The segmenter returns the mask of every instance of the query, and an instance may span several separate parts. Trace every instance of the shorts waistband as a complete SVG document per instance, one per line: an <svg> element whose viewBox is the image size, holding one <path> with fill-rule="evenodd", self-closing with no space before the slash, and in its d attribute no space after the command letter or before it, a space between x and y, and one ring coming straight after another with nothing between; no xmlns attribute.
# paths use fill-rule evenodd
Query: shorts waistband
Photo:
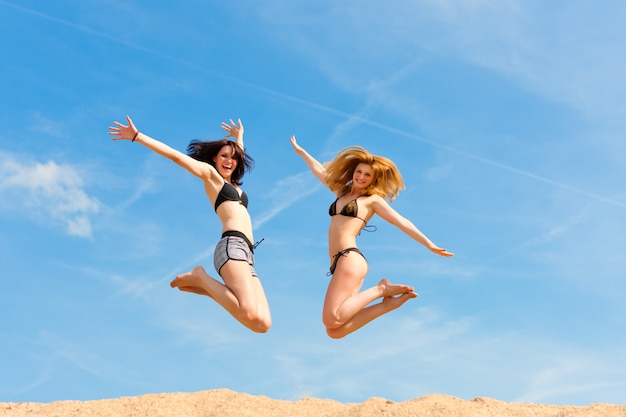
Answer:
<svg viewBox="0 0 626 417"><path fill-rule="evenodd" d="M223 238L230 236L242 238L246 243L252 252L254 252L254 246L249 240L245 234L239 231L231 230L223 232L222 237Z"/></svg>

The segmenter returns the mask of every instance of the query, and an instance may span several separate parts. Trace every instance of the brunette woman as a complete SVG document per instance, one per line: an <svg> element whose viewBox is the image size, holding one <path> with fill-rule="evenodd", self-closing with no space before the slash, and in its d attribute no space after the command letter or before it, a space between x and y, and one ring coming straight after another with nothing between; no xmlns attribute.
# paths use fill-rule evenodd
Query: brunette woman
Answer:
<svg viewBox="0 0 626 417"><path fill-rule="evenodd" d="M221 239L216 246L214 254L214 265L223 282L209 276L202 266L197 266L188 272L177 276L171 283L171 287L184 291L208 296L217 302L242 324L254 332L263 333L268 331L271 325L270 309L262 286L258 276L254 269L254 242L251 219L247 210L248 198L240 187L244 172L251 169L253 161L245 152L243 140L244 129L240 120L236 123L222 123L222 128L228 132L222 141L192 141L185 154L139 131L127 115L128 126L116 121L109 131L114 140L126 140L140 144L162 156L168 158L201 180L206 194L222 224Z"/></svg>

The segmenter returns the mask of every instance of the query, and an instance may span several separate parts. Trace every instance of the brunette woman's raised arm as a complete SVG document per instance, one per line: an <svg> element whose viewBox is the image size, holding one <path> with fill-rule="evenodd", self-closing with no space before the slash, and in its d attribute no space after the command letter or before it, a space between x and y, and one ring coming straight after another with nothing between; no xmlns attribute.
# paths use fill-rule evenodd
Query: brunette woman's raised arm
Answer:
<svg viewBox="0 0 626 417"><path fill-rule="evenodd" d="M114 122L115 126L109 127L109 134L113 136L112 140L128 140L139 143L158 154L171 160L188 171L192 174L204 180L208 180L214 173L215 169L208 164L194 159L187 155L149 136L138 131L129 116L127 116L128 126L116 121Z"/></svg>
<svg viewBox="0 0 626 417"><path fill-rule="evenodd" d="M229 119L230 124L222 121L221 127L229 133L223 138L233 137L242 150L245 150L243 137L244 135L244 128L240 119L237 120L237 124L231 119Z"/></svg>

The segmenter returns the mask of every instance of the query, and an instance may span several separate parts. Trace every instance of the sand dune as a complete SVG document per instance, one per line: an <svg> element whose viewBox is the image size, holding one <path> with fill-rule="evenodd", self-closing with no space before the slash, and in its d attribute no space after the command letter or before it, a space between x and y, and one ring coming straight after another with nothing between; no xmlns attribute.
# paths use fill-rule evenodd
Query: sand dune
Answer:
<svg viewBox="0 0 626 417"><path fill-rule="evenodd" d="M449 396L436 394L402 402L394 402L381 398L372 398L361 403L349 403L345 404L331 400L308 398L297 401L274 400L263 396L254 396L223 389L192 393L174 393L156 394L89 401L62 401L50 403L0 403L0 416L19 417L23 416L72 417L126 416L139 417L312 417L415 417L419 416L438 417L571 417L626 417L626 406L606 404L593 404L586 406L560 406L524 403L509 403L487 398L477 398L469 401Z"/></svg>

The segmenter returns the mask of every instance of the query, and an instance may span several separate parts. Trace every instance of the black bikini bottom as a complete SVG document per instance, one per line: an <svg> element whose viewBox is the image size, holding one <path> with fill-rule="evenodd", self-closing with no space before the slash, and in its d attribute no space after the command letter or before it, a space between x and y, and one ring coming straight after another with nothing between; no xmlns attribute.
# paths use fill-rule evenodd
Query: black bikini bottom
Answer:
<svg viewBox="0 0 626 417"><path fill-rule="evenodd" d="M359 249L355 247L351 247L340 251L336 254L333 256L333 260L330 267L330 273L327 275L331 275L334 274L337 264L338 261L341 256L346 256L350 252L355 252L359 254L367 261L365 257Z"/></svg>

